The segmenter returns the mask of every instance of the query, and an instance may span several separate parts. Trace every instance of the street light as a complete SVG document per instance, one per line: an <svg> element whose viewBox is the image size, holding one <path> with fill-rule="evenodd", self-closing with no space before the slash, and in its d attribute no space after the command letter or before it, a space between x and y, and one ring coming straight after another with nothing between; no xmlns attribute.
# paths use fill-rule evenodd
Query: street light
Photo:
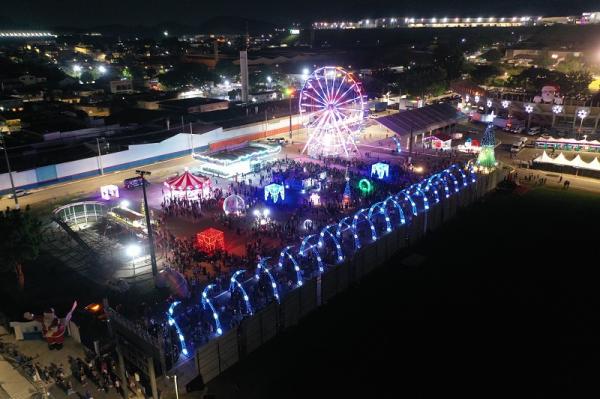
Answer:
<svg viewBox="0 0 600 399"><path fill-rule="evenodd" d="M292 136L292 99L294 92L294 88L290 87L288 87L285 92L288 96L289 100L289 137L291 140Z"/></svg>
<svg viewBox="0 0 600 399"><path fill-rule="evenodd" d="M13 197L15 203L15 207L17 210L21 208L18 202L18 199L16 191L12 174L12 172L8 155L7 150L4 139L4 135L0 131L0 145L3 150L4 150L5 158L7 166L7 170L9 175Z"/></svg>
<svg viewBox="0 0 600 399"><path fill-rule="evenodd" d="M506 100L503 100L501 104L504 109L507 109L510 105L510 101Z"/></svg>
<svg viewBox="0 0 600 399"><path fill-rule="evenodd" d="M307 68L303 68L302 73L302 78L305 82L308 78L309 74L309 69Z"/></svg>
<svg viewBox="0 0 600 399"><path fill-rule="evenodd" d="M531 104L527 104L525 107L525 111L526 111L528 115L528 119L527 128L529 129L531 122L531 116L534 109L533 105Z"/></svg>
<svg viewBox="0 0 600 399"><path fill-rule="evenodd" d="M577 115L581 120L579 129L578 130L578 138L581 132L583 121L588 115L588 111L585 109L580 109L579 111L578 109Z"/></svg>
<svg viewBox="0 0 600 399"><path fill-rule="evenodd" d="M563 106L561 105L556 104L552 106L553 117L552 120L552 126L553 128L555 124L556 116L561 113L562 113L563 109Z"/></svg>
<svg viewBox="0 0 600 399"><path fill-rule="evenodd" d="M107 68L103 65L99 65L101 66L98 66L98 70L100 74L105 74L107 72Z"/></svg>
<svg viewBox="0 0 600 399"><path fill-rule="evenodd" d="M148 236L148 244L150 251L151 265L153 276L156 277L158 273L157 266L154 244L153 234L147 198L146 188L146 184L145 175L151 175L151 172L142 170L136 170L135 172L142 180L142 188L143 192L144 208L146 220L146 224Z"/></svg>
<svg viewBox="0 0 600 399"><path fill-rule="evenodd" d="M139 256L141 252L141 249L139 245L135 244L131 244L126 247L125 251L127 255L127 256L131 257L132 261L133 275L134 278L135 276L135 258Z"/></svg>

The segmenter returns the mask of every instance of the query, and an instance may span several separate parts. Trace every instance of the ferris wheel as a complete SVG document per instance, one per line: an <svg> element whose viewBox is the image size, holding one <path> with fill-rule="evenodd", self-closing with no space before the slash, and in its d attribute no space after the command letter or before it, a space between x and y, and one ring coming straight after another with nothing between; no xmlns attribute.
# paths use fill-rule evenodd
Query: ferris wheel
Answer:
<svg viewBox="0 0 600 399"><path fill-rule="evenodd" d="M350 156L357 150L354 135L361 128L364 117L364 105L363 96L360 84L352 75L340 67L327 66L315 70L306 80L299 97L299 107L302 123L308 130L308 139L303 151L312 156Z"/></svg>

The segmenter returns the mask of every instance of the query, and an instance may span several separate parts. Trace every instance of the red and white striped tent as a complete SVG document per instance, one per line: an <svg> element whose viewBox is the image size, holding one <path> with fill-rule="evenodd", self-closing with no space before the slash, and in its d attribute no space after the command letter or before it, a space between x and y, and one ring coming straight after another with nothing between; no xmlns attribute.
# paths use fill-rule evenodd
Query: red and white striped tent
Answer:
<svg viewBox="0 0 600 399"><path fill-rule="evenodd" d="M210 184L210 180L208 177L200 176L201 177L195 176L186 169L184 173L181 175L173 177L164 182L164 185L170 189L172 194L175 192L180 192L183 194L185 193L188 197L195 192L199 192L208 191Z"/></svg>

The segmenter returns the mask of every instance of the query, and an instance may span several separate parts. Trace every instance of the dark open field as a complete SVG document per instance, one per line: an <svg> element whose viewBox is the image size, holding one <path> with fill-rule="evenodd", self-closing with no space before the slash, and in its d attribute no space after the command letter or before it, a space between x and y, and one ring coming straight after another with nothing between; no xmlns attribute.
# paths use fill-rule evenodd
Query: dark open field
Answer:
<svg viewBox="0 0 600 399"><path fill-rule="evenodd" d="M311 315L296 328L263 347L212 383L210 391L220 398L361 397L367 398L418 397L460 395L530 397L579 397L598 394L598 387L593 384L600 370L600 348L598 344L600 297L598 285L600 198L586 194L539 188L520 196L496 194L467 210L424 241L374 273L360 284ZM425 259L419 266L403 267L398 264L407 254L421 254Z"/></svg>

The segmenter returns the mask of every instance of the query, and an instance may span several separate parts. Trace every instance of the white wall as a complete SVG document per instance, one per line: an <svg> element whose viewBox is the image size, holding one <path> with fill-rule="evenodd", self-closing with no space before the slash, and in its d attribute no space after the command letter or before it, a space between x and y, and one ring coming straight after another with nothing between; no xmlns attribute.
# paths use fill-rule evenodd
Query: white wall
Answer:
<svg viewBox="0 0 600 399"><path fill-rule="evenodd" d="M194 134L190 140L190 134L180 133L159 143L132 145L125 151L102 155L102 167L106 168L187 150L191 148L192 142L194 147L200 147L221 141L265 131L265 123L256 123L256 124L224 130L220 128L201 134ZM94 171L99 169L98 156L84 159L56 164L56 172L59 179ZM26 171L13 173L16 188L37 183L37 179L35 169ZM289 126L289 118L268 121L268 129L273 130ZM7 190L11 188L8 174L1 174L0 179L0 190ZM300 116L293 116L292 121L293 125L300 124Z"/></svg>
<svg viewBox="0 0 600 399"><path fill-rule="evenodd" d="M37 176L35 170L28 170L21 172L13 172L13 176L15 187L18 187L37 183ZM0 174L0 190L5 190L11 188L10 179L8 173Z"/></svg>

